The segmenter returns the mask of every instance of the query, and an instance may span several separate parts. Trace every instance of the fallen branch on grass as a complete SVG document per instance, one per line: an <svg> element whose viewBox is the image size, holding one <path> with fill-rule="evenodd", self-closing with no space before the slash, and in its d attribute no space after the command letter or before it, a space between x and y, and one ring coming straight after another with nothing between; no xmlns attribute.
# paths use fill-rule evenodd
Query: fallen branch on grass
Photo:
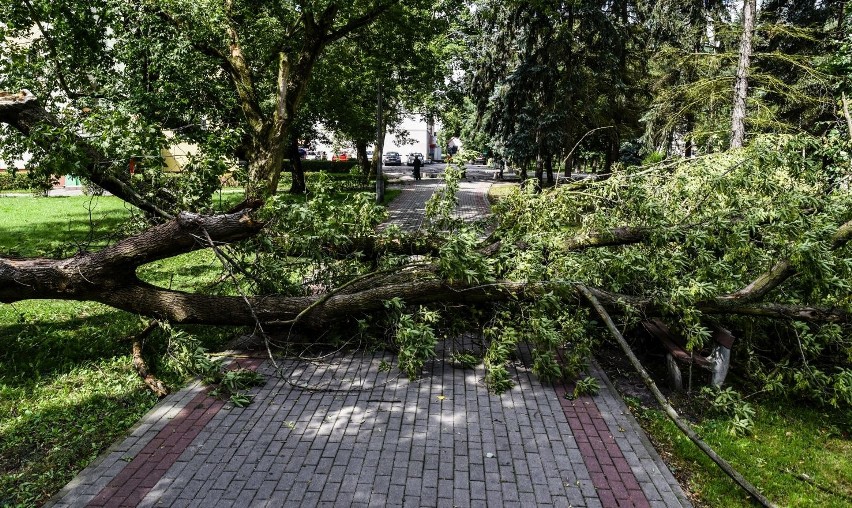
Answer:
<svg viewBox="0 0 852 508"><path fill-rule="evenodd" d="M143 331L131 338L132 342L132 362L135 369L138 374L149 388L160 398L169 394L169 390L164 383L151 373L142 355L144 339L160 326L159 322L155 320L150 323Z"/></svg>
<svg viewBox="0 0 852 508"><path fill-rule="evenodd" d="M693 429L680 418L676 411L668 402L632 351L607 312L595 296L584 285L578 284L577 288L590 303L606 324L610 332L662 407L668 416L683 433L694 443L730 477L764 507L775 507L773 503L766 498L724 459L715 452L707 443L700 439Z"/></svg>

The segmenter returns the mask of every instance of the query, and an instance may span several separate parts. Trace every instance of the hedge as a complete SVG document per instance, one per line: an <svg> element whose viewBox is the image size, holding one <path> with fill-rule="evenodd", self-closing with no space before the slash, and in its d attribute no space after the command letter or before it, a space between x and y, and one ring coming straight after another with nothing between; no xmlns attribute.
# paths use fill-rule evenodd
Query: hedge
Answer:
<svg viewBox="0 0 852 508"><path fill-rule="evenodd" d="M13 173L6 171L0 173L0 191L26 189L30 187L25 175Z"/></svg>
<svg viewBox="0 0 852 508"><path fill-rule="evenodd" d="M357 161L353 159L342 162L326 160L301 160L302 167L305 172L314 172L325 171L329 173L345 173L349 172L351 168L357 166Z"/></svg>

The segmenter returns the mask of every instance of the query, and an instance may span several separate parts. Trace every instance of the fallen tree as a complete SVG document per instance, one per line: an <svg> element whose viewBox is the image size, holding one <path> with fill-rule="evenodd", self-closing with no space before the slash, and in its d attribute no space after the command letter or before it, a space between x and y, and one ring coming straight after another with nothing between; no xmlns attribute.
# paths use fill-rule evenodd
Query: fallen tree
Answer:
<svg viewBox="0 0 852 508"><path fill-rule="evenodd" d="M601 303L633 324L643 317L663 316L675 323L693 348L700 348L707 338L705 319L767 319L812 323L804 333L818 334L825 323L832 337L843 337L851 318L847 282L852 276L849 249L852 223L849 188L830 185L826 171L845 171L842 146L830 158L811 150L816 141L805 138L767 138L742 151L613 175L605 181L585 183L582 193L569 186L541 193L521 191L505 200L498 209L499 227L486 241L448 217L455 197L448 192L429 233L415 237L375 231L383 213L364 195L342 205L328 198L329 189L318 189L309 201L296 204L278 199L248 200L231 213L214 215L162 207L156 193L135 191L138 182L97 163L107 156L80 135L69 138L75 154L83 154L83 174L155 218L148 229L97 252L84 252L67 259L15 259L0 256L0 301L7 303L30 299L58 299L92 301L173 324L248 325L260 330L283 327L324 330L374 316L395 299L411 314L419 306L438 308L478 307L493 318L470 320L467 325L493 337L491 343L500 345L504 335L527 339L538 349L535 371L544 378L574 374L555 365L554 352L570 342L575 348L577 366L591 349L586 319L576 304L575 282L582 281ZM185 292L156 286L139 278L139 267L194 250L214 248L237 283L235 295ZM837 354L844 346L843 340L822 343L801 360L821 384L808 388L811 396L828 389L835 404L852 399L843 381L850 371ZM35 135L39 128L58 124L30 93L0 96L0 121L49 147L49 138ZM492 355L491 370L498 373L507 355ZM500 322L489 333L483 322Z"/></svg>

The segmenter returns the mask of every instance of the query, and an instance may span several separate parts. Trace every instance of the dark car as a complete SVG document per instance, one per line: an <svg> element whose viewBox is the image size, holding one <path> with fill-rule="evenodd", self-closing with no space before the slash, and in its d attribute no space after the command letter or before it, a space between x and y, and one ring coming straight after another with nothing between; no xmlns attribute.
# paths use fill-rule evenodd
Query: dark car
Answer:
<svg viewBox="0 0 852 508"><path fill-rule="evenodd" d="M388 152L383 155L383 164L389 166L393 165L398 166L402 166L402 160L400 154L397 152Z"/></svg>

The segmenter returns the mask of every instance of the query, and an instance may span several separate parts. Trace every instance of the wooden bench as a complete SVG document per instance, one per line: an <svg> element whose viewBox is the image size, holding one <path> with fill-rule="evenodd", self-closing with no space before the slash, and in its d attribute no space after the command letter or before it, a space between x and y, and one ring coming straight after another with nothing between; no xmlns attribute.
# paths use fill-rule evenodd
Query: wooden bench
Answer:
<svg viewBox="0 0 852 508"><path fill-rule="evenodd" d="M672 388L676 390L683 390L682 376L678 362L695 365L712 373L711 384L717 387L721 387L726 377L730 363L730 353L735 337L726 329L719 327L712 327L712 336L714 343L709 356L704 356L697 353L691 353L685 350L686 342L684 338L674 333L658 318L653 318L642 323L645 330L651 335L659 340L666 348L668 352L666 356L669 381Z"/></svg>

